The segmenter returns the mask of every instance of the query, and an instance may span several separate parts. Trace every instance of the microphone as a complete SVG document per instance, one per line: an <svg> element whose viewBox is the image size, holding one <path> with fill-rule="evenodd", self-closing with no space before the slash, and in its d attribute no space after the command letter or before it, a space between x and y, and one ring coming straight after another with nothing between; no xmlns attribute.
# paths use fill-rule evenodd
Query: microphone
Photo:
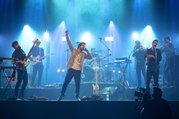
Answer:
<svg viewBox="0 0 179 119"><path fill-rule="evenodd" d="M86 47L85 49L83 50L87 52L88 51Z"/></svg>

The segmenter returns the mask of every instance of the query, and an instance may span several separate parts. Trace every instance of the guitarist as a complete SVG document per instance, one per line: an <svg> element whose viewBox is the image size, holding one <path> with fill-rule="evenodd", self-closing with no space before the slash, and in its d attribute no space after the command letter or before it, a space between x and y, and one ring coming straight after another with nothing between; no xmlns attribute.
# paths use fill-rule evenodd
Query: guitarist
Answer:
<svg viewBox="0 0 179 119"><path fill-rule="evenodd" d="M25 60L26 56L25 52L22 50L18 42L16 41L15 40L12 44L12 46L15 50L12 55L13 61L13 62L11 63L16 64L17 68L17 82L15 88L15 97L16 99L19 98L23 100L24 92L25 89L28 83L28 76L26 68L24 68L23 64L19 62L20 63L16 63L16 61L21 60ZM20 94L19 93L19 88L21 84L22 83Z"/></svg>
<svg viewBox="0 0 179 119"><path fill-rule="evenodd" d="M35 81L35 79L38 71L38 76L37 87L40 87L41 85L42 76L44 67L42 61L42 60L45 58L41 59L41 61L31 67L33 67L32 77L31 84L32 87L36 86L34 85ZM41 42L42 41L38 40L35 46L32 51L32 57L34 57L29 59L32 61L33 61L33 58L38 56L43 57L44 57L44 49L40 47L39 47L41 43Z"/></svg>

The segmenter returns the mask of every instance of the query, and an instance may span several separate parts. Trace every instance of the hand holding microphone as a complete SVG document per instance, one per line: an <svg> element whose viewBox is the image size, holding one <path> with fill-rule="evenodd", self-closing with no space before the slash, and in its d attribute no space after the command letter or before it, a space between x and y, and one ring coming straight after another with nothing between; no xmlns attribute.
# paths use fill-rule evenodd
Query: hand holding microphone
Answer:
<svg viewBox="0 0 179 119"><path fill-rule="evenodd" d="M88 52L87 48L84 48L84 51Z"/></svg>

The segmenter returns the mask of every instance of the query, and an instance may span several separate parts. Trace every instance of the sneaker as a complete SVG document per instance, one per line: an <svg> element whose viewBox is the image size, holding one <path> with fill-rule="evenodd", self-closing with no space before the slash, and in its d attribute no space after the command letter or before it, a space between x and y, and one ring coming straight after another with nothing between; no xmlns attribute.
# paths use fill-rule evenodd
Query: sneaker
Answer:
<svg viewBox="0 0 179 119"><path fill-rule="evenodd" d="M57 100L57 101L61 101L64 96L65 95L61 95Z"/></svg>
<svg viewBox="0 0 179 119"><path fill-rule="evenodd" d="M16 101L25 101L25 99L23 98L16 98Z"/></svg>
<svg viewBox="0 0 179 119"><path fill-rule="evenodd" d="M78 96L76 99L77 101L81 101L81 100Z"/></svg>

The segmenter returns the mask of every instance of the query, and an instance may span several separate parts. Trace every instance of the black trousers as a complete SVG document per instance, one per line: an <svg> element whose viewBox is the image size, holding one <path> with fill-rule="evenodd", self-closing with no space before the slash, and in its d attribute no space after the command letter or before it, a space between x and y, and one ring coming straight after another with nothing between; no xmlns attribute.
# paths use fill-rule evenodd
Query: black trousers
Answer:
<svg viewBox="0 0 179 119"><path fill-rule="evenodd" d="M159 73L159 67L158 66L154 67L151 67L153 68L147 67L146 80L146 88L149 92L150 90L150 83L153 76L154 83L154 86L157 87L158 87L158 83Z"/></svg>
<svg viewBox="0 0 179 119"><path fill-rule="evenodd" d="M164 82L164 86L165 84L168 85L174 85L174 58L170 58L166 60L164 66L164 76L163 74Z"/></svg>
<svg viewBox="0 0 179 119"><path fill-rule="evenodd" d="M42 76L43 72L43 68L44 68L42 63L39 63L35 65L34 64L33 69L32 79L31 82L31 86L34 86L35 81L37 73L38 73L38 78L37 85L38 87L41 86Z"/></svg>
<svg viewBox="0 0 179 119"><path fill-rule="evenodd" d="M62 87L61 96L64 96L66 91L66 89L68 85L71 81L74 76L76 88L76 98L80 97L79 96L80 86L81 75L81 71L80 70L76 70L71 68L69 69L68 69L64 82L63 86Z"/></svg>
<svg viewBox="0 0 179 119"><path fill-rule="evenodd" d="M146 80L145 77L146 79L145 65L145 63L140 62L142 63L138 64L140 63L136 64L136 74L137 76L138 88L142 87L141 86L141 80L142 82L141 76L141 72L144 78L144 82Z"/></svg>
<svg viewBox="0 0 179 119"><path fill-rule="evenodd" d="M24 94L24 91L28 83L28 77L27 70L17 70L17 82L15 88L15 97L18 98L18 97L23 98ZM21 86L21 90L19 95L19 88ZM22 86L20 85L22 84Z"/></svg>

